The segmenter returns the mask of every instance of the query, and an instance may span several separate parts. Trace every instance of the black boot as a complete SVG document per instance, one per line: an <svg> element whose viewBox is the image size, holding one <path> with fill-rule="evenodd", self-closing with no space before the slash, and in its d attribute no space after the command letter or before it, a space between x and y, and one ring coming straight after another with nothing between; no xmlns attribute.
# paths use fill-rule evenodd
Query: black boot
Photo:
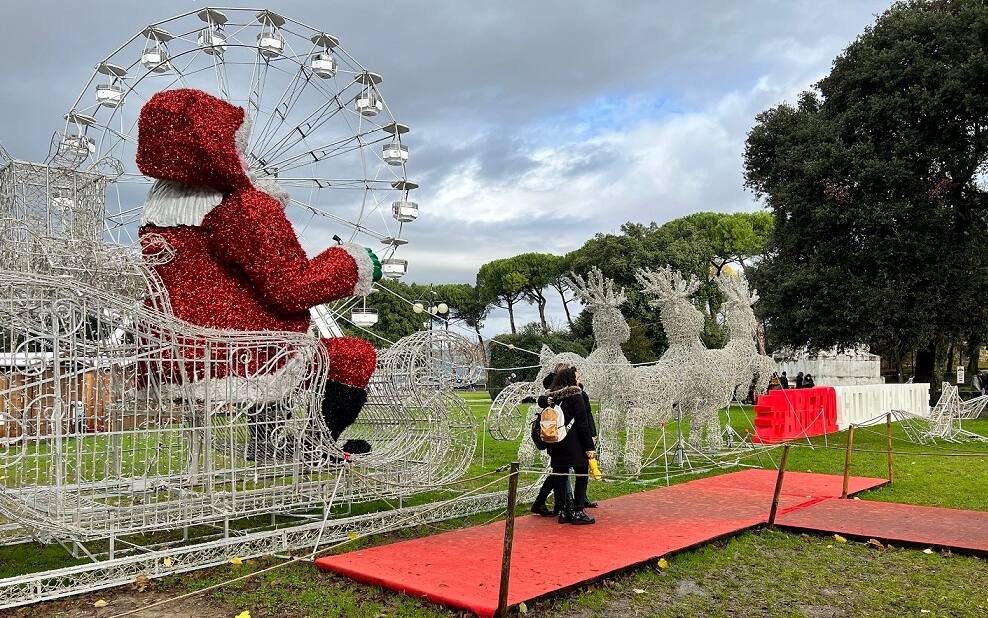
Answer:
<svg viewBox="0 0 988 618"><path fill-rule="evenodd" d="M595 518L588 515L582 510L571 511L568 523L576 525L587 525L595 523Z"/></svg>
<svg viewBox="0 0 988 618"><path fill-rule="evenodd" d="M334 381L327 381L322 406L322 412L324 420L334 441L338 440L343 431L355 421L367 400L367 390L350 386ZM364 440L349 440L342 445L342 451L353 454L361 454L371 452L371 445Z"/></svg>
<svg viewBox="0 0 988 618"><path fill-rule="evenodd" d="M531 507L531 512L538 515L545 517L553 517L554 513L548 509L544 502L534 502Z"/></svg>
<svg viewBox="0 0 988 618"><path fill-rule="evenodd" d="M558 511L558 523L563 524L567 523L571 523L573 514L572 506L572 502L568 501Z"/></svg>

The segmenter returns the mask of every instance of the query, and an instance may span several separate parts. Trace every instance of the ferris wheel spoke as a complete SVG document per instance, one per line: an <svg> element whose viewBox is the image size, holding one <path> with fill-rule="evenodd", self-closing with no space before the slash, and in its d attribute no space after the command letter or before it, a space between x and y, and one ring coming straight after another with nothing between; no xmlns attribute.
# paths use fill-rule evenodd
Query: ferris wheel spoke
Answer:
<svg viewBox="0 0 988 618"><path fill-rule="evenodd" d="M271 165L277 166L281 172L292 170L306 165L349 153L362 147L356 136L351 136L332 143L324 144L293 155L285 159L271 161ZM388 137L382 137L366 143L373 144L387 141Z"/></svg>
<svg viewBox="0 0 988 618"><path fill-rule="evenodd" d="M297 123L285 132L281 139L261 154L262 158L269 159L274 158L296 146L300 142L330 121L345 108L338 94L321 104Z"/></svg>
<svg viewBox="0 0 988 618"><path fill-rule="evenodd" d="M387 235L367 227L357 221L353 221L331 212L317 208L311 205L295 200L291 200L293 204L315 214L317 216L333 221L351 229L356 233L361 233L378 240L384 240Z"/></svg>
<svg viewBox="0 0 988 618"><path fill-rule="evenodd" d="M290 81L277 102L274 106L265 123L256 134L255 145L249 150L262 152L268 141L276 135L279 128L288 118L295 104L304 92L305 80L299 80L303 75L304 68L300 65L295 77ZM281 118L279 123L273 122L276 117Z"/></svg>
<svg viewBox="0 0 988 618"><path fill-rule="evenodd" d="M321 189L327 188L384 191L401 191L394 187L392 181L363 179L348 179L317 177L279 177L279 184L288 187L309 187L314 184Z"/></svg>

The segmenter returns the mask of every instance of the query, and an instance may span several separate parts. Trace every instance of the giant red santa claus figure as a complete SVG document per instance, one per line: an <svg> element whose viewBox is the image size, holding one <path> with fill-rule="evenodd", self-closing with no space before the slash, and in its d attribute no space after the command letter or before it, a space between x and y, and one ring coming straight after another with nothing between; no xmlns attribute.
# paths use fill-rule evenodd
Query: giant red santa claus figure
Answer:
<svg viewBox="0 0 988 618"><path fill-rule="evenodd" d="M380 263L371 250L350 244L335 245L309 260L283 210L289 196L270 180L251 179L244 161L249 126L243 109L196 89L177 89L157 93L144 105L139 118L137 164L143 174L156 179L144 206L140 232L142 236L161 235L174 249L174 259L155 268L168 292L176 317L200 326L222 330L304 332L310 329L310 307L355 295L366 295L381 274ZM366 385L377 364L374 347L360 339L341 337L322 340L331 360L321 412L334 440L356 419L367 398ZM370 450L367 442L352 440L343 445L343 450L354 454Z"/></svg>

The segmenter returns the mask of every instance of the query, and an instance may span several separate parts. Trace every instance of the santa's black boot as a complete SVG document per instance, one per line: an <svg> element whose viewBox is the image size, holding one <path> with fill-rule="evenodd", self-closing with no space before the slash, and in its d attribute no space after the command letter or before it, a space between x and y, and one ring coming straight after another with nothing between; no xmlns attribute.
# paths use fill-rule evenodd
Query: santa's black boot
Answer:
<svg viewBox="0 0 988 618"><path fill-rule="evenodd" d="M367 390L351 386L330 379L326 384L325 393L322 405L322 415L334 441L339 439L344 430L348 428L357 418L367 399ZM361 454L370 452L371 448L370 444L364 440L347 440L341 448L344 452L352 454Z"/></svg>

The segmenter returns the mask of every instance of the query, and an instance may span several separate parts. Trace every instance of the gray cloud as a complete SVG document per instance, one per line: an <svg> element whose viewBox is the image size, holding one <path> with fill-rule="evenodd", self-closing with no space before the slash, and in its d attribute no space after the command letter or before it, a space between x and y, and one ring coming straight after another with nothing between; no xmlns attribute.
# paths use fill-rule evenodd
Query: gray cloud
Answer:
<svg viewBox="0 0 988 618"><path fill-rule="evenodd" d="M423 184L417 195L423 215L403 233L410 243L401 254L410 260L410 278L419 281L472 281L477 266L487 260L529 250L564 252L576 248L597 231L614 231L626 220L662 222L698 209L732 211L756 207L741 186L741 155L745 135L758 112L806 88L827 71L834 56L890 3L885 0L840 3L796 2L677 2L563 0L488 2L415 2L333 3L301 0L277 3L270 8L339 36L345 48L365 66L384 75L382 90L398 119L412 126L410 174ZM5 52L0 58L0 90L6 121L0 130L0 141L18 158L43 159L50 138L100 60L147 24L198 7L199 3L107 1L80 3L45 0L5 4ZM319 228L306 236L312 251L331 230ZM554 302L553 315L558 321L561 310Z"/></svg>

